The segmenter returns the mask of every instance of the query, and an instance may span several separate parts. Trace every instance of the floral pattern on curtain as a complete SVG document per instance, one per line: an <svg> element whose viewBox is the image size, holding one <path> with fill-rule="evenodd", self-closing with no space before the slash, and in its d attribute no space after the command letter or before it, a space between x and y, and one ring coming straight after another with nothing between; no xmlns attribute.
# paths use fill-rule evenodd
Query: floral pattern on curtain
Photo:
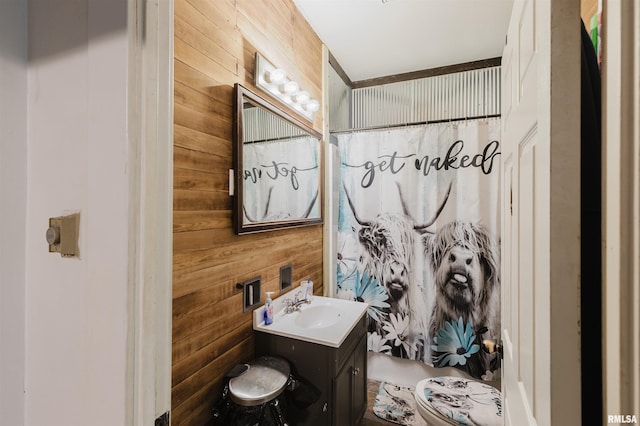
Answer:
<svg viewBox="0 0 640 426"><path fill-rule="evenodd" d="M490 379L495 375L499 360L482 348L482 339L500 340L500 238L499 207L500 119L489 119L372 131L361 131L337 135L341 161L338 233L337 297L369 303L368 350L424 362L434 366L451 366L462 369L474 377Z"/></svg>

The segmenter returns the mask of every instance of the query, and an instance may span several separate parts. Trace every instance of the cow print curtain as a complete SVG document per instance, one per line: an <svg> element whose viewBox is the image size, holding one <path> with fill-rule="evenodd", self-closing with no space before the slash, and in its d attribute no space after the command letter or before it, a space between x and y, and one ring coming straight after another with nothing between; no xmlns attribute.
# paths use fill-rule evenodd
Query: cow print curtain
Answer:
<svg viewBox="0 0 640 426"><path fill-rule="evenodd" d="M483 350L481 343L484 339L500 340L500 239L499 206L500 123L498 119L428 125L376 131L363 131L337 135L341 161L338 234L337 297L369 303L368 350L424 362L434 366L451 366L459 368L476 378L493 379L498 363L496 356Z"/></svg>

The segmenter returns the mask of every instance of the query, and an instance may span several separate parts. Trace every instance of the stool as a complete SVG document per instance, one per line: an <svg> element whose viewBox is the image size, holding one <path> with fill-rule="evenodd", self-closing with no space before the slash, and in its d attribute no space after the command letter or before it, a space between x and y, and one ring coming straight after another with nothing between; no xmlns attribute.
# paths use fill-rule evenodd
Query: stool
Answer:
<svg viewBox="0 0 640 426"><path fill-rule="evenodd" d="M282 404L279 398L291 382L290 367L287 361L281 358L269 356L262 356L244 365L247 369L240 374L230 379L223 395L225 408L224 413L217 414L223 416L228 424L245 417L257 418L258 425L269 424L275 424L279 426L289 426L281 408Z"/></svg>

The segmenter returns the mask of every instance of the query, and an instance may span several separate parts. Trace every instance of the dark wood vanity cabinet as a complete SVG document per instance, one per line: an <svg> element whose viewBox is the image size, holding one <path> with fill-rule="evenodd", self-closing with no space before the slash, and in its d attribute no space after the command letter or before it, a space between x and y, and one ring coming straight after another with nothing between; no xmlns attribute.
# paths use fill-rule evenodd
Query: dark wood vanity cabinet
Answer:
<svg viewBox="0 0 640 426"><path fill-rule="evenodd" d="M334 395L336 396L334 406L333 425L338 426L352 426L358 424L366 409L367 403L366 355L367 343L366 335L361 337L352 354L335 377L333 387Z"/></svg>
<svg viewBox="0 0 640 426"><path fill-rule="evenodd" d="M367 407L367 347L366 324L367 318L365 313L338 348L323 345L258 331L255 332L255 348L256 356L271 355L283 357L290 362L294 377L310 383L320 391L319 399L301 412L292 412L292 416L297 416L296 421L289 423L299 425L336 426L340 425L351 426L358 424Z"/></svg>

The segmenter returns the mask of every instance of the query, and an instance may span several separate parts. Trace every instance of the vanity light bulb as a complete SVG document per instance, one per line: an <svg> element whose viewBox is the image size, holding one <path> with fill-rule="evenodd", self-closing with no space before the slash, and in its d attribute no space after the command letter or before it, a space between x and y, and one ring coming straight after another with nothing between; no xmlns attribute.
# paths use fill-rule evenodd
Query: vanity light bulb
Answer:
<svg viewBox="0 0 640 426"><path fill-rule="evenodd" d="M281 84L286 79L286 75L284 70L279 68L275 68L275 69L266 72L265 79L268 82L274 84Z"/></svg>
<svg viewBox="0 0 640 426"><path fill-rule="evenodd" d="M284 84L283 88L284 92L290 96L292 96L296 95L299 91L299 86L297 82L293 81L288 81L288 82Z"/></svg>
<svg viewBox="0 0 640 426"><path fill-rule="evenodd" d="M301 91L296 95L294 101L302 105L306 103L310 100L310 96L308 92L303 90L304 91Z"/></svg>
<svg viewBox="0 0 640 426"><path fill-rule="evenodd" d="M318 110L320 105L318 101L314 99L311 99L305 106L308 111L313 112L317 111Z"/></svg>

